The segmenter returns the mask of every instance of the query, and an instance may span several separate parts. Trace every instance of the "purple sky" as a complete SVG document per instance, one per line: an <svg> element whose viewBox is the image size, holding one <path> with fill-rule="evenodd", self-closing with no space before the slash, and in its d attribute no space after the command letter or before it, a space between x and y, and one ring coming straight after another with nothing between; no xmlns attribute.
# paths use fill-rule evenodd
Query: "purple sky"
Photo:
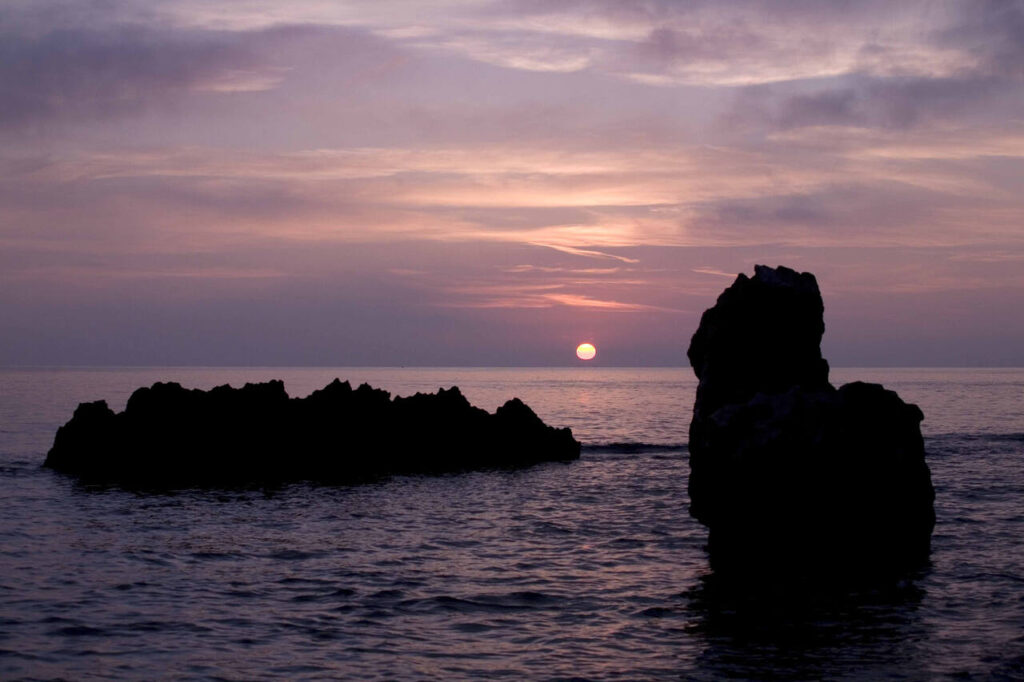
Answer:
<svg viewBox="0 0 1024 682"><path fill-rule="evenodd" d="M1024 365L1024 1L888 2L605 0L412 1L262 0L7 0L0 5L0 364L399 365L573 365L575 344L592 340L605 365L681 365L700 314L739 271L752 273L754 263L783 264L817 274L826 303L825 353L834 365Z"/></svg>

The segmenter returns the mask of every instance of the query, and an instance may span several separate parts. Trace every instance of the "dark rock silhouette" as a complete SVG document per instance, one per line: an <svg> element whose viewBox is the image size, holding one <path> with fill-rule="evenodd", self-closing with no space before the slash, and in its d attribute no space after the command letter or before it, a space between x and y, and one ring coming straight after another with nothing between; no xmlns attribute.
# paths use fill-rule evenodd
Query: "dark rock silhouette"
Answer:
<svg viewBox="0 0 1024 682"><path fill-rule="evenodd" d="M335 381L305 398L289 398L281 381L245 385L238 389L225 385L207 391L183 388L178 383L160 383L134 391L123 412L115 414L104 401L79 404L71 420L59 429L43 466L91 480L159 485L261 483L292 480L343 481L369 478L395 473L435 473L472 469L527 466L544 461L567 461L579 458L580 446L569 430L549 427L520 399L509 400L493 414L471 405L456 387L435 393L391 398L389 393L364 384L353 390L348 382Z"/></svg>
<svg viewBox="0 0 1024 682"><path fill-rule="evenodd" d="M690 432L690 513L709 528L708 550L715 570L781 573L804 577L823 571L866 576L912 568L927 560L934 521L934 495L920 431L921 410L880 385L855 382L836 389L828 382L828 365L821 355L820 343L824 330L822 300L813 274L757 265L753 279L741 274L704 314L687 353L699 381Z"/></svg>

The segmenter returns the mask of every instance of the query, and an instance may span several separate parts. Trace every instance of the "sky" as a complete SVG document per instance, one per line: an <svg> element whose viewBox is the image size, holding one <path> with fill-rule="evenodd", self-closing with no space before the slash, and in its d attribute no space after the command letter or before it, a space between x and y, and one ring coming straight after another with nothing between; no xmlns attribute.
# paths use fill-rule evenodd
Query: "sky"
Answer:
<svg viewBox="0 0 1024 682"><path fill-rule="evenodd" d="M816 274L826 303L824 352L834 366L1024 366L1024 1L600 0L289 0L4 0L0 5L0 365L191 365L572 366L578 342L594 342L598 365L680 366L701 313L734 278L757 264L782 265Z"/></svg>

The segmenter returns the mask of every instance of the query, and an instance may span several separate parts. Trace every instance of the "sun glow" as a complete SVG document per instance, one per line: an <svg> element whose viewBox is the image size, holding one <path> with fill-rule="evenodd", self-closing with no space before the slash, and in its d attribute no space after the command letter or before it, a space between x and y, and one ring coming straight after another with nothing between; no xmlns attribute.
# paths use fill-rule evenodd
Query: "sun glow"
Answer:
<svg viewBox="0 0 1024 682"><path fill-rule="evenodd" d="M590 343L581 343L576 350L577 357L582 360L588 360L593 359L596 355L596 347Z"/></svg>

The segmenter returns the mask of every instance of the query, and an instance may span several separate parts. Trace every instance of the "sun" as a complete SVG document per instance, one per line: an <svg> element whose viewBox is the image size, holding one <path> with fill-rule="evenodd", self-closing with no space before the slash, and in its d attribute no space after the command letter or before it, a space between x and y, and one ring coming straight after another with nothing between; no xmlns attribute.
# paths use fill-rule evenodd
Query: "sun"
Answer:
<svg viewBox="0 0 1024 682"><path fill-rule="evenodd" d="M586 342L579 345L576 350L577 357L582 360L588 360L593 359L596 355L596 349L593 344Z"/></svg>

